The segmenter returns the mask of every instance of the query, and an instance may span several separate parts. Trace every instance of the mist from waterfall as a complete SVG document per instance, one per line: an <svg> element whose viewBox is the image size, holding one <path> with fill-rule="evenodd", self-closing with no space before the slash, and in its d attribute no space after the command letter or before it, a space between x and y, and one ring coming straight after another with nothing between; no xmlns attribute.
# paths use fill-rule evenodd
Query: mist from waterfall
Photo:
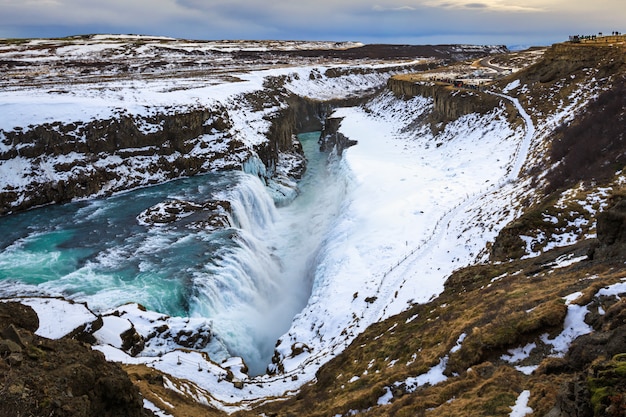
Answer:
<svg viewBox="0 0 626 417"><path fill-rule="evenodd" d="M288 329L293 318L306 304L311 290L315 258L339 210L345 190L345 183L329 161L329 155L318 151L317 133L300 135L307 159L307 171L298 184L297 196L289 205L276 204L268 187L255 175L240 171L208 174L124 193L108 198L40 208L0 219L0 296L32 294L61 296L87 302L92 309L102 312L128 302L136 302L150 309L174 316L208 318L212 323L215 341L208 351L217 362L231 355L243 357L253 374L263 373L271 358L276 340ZM231 206L229 217L231 228L213 230L189 227L195 218L190 215L170 224L146 225L139 223L136 216L148 208L171 199L199 203L210 200L228 200Z"/></svg>

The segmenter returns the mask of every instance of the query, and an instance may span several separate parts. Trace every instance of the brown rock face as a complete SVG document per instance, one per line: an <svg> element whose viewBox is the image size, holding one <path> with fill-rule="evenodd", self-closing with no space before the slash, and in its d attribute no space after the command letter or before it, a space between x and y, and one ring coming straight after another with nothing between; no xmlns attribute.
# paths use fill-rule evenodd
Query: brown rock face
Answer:
<svg viewBox="0 0 626 417"><path fill-rule="evenodd" d="M520 259L525 253L525 242L520 238L520 234L523 234L524 228L515 224L507 226L501 230L491 248L491 260L496 261L505 261L511 259Z"/></svg>
<svg viewBox="0 0 626 417"><path fill-rule="evenodd" d="M21 128L8 132L1 132L5 149L0 155L0 160L7 160L19 157L29 162L31 171L26 173L30 182L21 189L4 188L0 193L0 215L25 210L35 206L67 202L75 198L106 194L156 183L155 176L166 180L206 172L212 169L212 161L221 160L223 169L240 167L243 156L249 153L240 141L229 136L230 121L224 109L196 109L174 114L161 114L140 118L123 113L111 119L63 124L58 122L36 126L26 130ZM51 168L53 172L48 178L41 176L41 163L51 158L62 160L65 155L68 161L55 163ZM213 135L216 143L227 143L226 147L212 151L203 138L208 134Z"/></svg>
<svg viewBox="0 0 626 417"><path fill-rule="evenodd" d="M118 365L107 362L102 354L75 340L69 339L52 340L40 337L32 333L39 326L37 317L32 309L17 303L8 303L0 302L0 416L46 416L89 417L93 416L114 417L146 417L154 415L143 408L143 400L125 372Z"/></svg>
<svg viewBox="0 0 626 417"><path fill-rule="evenodd" d="M357 141L348 138L338 131L342 119L338 118L329 118L326 122L321 134L320 141L322 151L329 152L335 149L338 155L342 154L344 150L353 145L357 144Z"/></svg>
<svg viewBox="0 0 626 417"><path fill-rule="evenodd" d="M598 242L592 250L590 256L597 260L608 259L614 259L618 260L626 258L626 200L619 200L614 206L598 215L597 222L597 234Z"/></svg>
<svg viewBox="0 0 626 417"><path fill-rule="evenodd" d="M432 98L434 106L432 117L432 121L436 123L450 121L471 113L479 113L484 114L498 107L501 99L496 96L478 91L474 91L455 89L450 86L427 82L416 82L395 78L391 78L388 82L387 87L396 95L407 97L423 96Z"/></svg>
<svg viewBox="0 0 626 417"><path fill-rule="evenodd" d="M597 228L598 239L602 245L613 245L615 244L622 245L626 244L626 200L622 200L616 204L613 208L604 212L600 213L598 217Z"/></svg>

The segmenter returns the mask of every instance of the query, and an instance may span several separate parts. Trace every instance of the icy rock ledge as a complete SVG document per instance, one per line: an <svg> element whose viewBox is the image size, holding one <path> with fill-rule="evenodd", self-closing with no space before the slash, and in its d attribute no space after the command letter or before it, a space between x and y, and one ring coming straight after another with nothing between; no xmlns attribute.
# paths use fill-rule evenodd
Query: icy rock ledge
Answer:
<svg viewBox="0 0 626 417"><path fill-rule="evenodd" d="M172 199L157 204L145 210L138 215L137 220L139 224L149 226L160 226L170 224L182 219L193 216L191 225L195 228L200 228L212 230L232 226L229 217L231 209L230 202L226 201L212 201L201 203Z"/></svg>

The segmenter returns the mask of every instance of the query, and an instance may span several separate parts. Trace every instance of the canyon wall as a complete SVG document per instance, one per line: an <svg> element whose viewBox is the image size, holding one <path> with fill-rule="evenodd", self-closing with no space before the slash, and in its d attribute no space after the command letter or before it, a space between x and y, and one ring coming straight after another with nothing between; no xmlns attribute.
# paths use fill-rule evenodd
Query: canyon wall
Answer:
<svg viewBox="0 0 626 417"><path fill-rule="evenodd" d="M267 116L270 123L266 136L267 140L250 149L237 135L227 110L221 107L211 109L199 108L175 112L157 111L149 116L138 116L122 113L108 119L69 123L55 122L0 132L0 160L13 161L20 166L11 175L24 177L19 181L7 181L0 192L0 215L21 211L34 207L54 203L64 203L76 198L106 195L120 191L158 183L167 180L218 170L241 169L244 162L255 153L269 169L270 176L278 160L279 152L302 152L293 137L300 132L321 130L326 116L332 110L332 104L289 96L287 105Z"/></svg>
<svg viewBox="0 0 626 417"><path fill-rule="evenodd" d="M122 113L109 119L69 123L53 122L27 128L17 128L9 132L0 132L3 144L0 159L7 161L13 160L16 169L10 174L23 177L18 181L9 179L0 192L0 214L20 211L45 204L66 202L75 198L103 195L184 176L189 176L215 169L214 161L220 161L220 168L233 168L241 164L241 156L247 152L243 144L229 134L231 124L224 109L207 109L203 108L177 113L158 113L145 118ZM223 146L214 146L217 141Z"/></svg>
<svg viewBox="0 0 626 417"><path fill-rule="evenodd" d="M431 117L431 123L447 122L455 120L462 116L473 113L479 113L484 114L492 110L498 106L501 101L500 97L475 90L469 90L457 88L447 85L431 82L416 82L395 77L391 77L386 85L395 95L406 97L413 97L418 96L429 97L433 99L434 108ZM511 107L512 114L517 113Z"/></svg>

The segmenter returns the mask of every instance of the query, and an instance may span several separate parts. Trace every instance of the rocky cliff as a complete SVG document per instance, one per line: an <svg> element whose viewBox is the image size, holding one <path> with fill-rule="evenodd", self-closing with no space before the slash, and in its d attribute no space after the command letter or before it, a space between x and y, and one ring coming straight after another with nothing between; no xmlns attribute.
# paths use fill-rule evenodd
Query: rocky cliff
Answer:
<svg viewBox="0 0 626 417"><path fill-rule="evenodd" d="M94 416L111 417L146 417L154 415L143 408L143 401L138 389L134 386L125 371L118 365L106 361L103 354L76 340L70 339L51 340L34 335L39 325L37 316L31 308L16 302L0 302L0 416L43 416L90 417Z"/></svg>
<svg viewBox="0 0 626 417"><path fill-rule="evenodd" d="M583 70L591 68L599 68L598 77L605 78L622 72L626 63L626 59L624 53L625 45L584 45L568 43L557 43L547 49L542 60L523 74L525 80L547 83L557 80L561 80L566 76L576 75Z"/></svg>
<svg viewBox="0 0 626 417"><path fill-rule="evenodd" d="M498 106L501 101L497 96L476 90L471 90L459 88L455 88L449 85L427 81L415 81L401 77L391 77L387 84L388 88L396 95L406 97L411 97L420 96L432 98L434 107L431 116L431 122L433 124L455 120L460 117L472 113L477 113L484 114L492 110ZM516 111L512 108L508 110L511 117L515 117Z"/></svg>
<svg viewBox="0 0 626 417"><path fill-rule="evenodd" d="M0 215L46 204L67 202L75 198L106 194L155 183L164 180L197 174L218 168L233 168L239 166L249 151L228 131L231 126L227 113L221 108L210 109L199 108L186 111L174 112L163 110L146 117L142 117L121 113L109 119L70 123L54 122L0 133L3 145L0 159L28 162L28 166L23 168L28 179L21 189L10 185L4 187L0 193ZM224 145L220 147L215 146L215 141Z"/></svg>
<svg viewBox="0 0 626 417"><path fill-rule="evenodd" d="M341 118L328 118L321 133L320 140L320 147L322 151L329 152L334 151L339 155L341 155L345 149L358 143L356 140L350 139L338 131L341 124Z"/></svg>
<svg viewBox="0 0 626 417"><path fill-rule="evenodd" d="M261 112L268 104L276 104L276 109L263 116L268 124L266 139L250 149L238 137L227 110L220 106L213 108L196 108L184 111L172 111L168 109L155 109L150 116L142 117L120 112L113 118L71 123L55 122L0 132L3 147L0 153L0 160L16 160L29 161L26 175L29 179L22 189L8 185L0 191L0 215L48 204L68 202L75 198L103 195L215 170L239 169L250 156L257 154L268 170L268 175L273 175L280 153L291 153L303 156L294 135L303 132L322 130L332 109L340 105L353 105L366 98L322 101L295 96L280 89L269 88L244 97L254 110ZM301 171L292 173L296 178Z"/></svg>
<svg viewBox="0 0 626 417"><path fill-rule="evenodd" d="M276 167L280 153L302 153L295 139L295 135L304 132L321 131L326 115L332 110L332 104L287 94L281 91L273 90L271 96L275 97L286 96L286 105L269 117L270 125L267 135L268 141L258 147L257 152L266 166L272 169ZM295 172L294 174L297 178L301 173Z"/></svg>

